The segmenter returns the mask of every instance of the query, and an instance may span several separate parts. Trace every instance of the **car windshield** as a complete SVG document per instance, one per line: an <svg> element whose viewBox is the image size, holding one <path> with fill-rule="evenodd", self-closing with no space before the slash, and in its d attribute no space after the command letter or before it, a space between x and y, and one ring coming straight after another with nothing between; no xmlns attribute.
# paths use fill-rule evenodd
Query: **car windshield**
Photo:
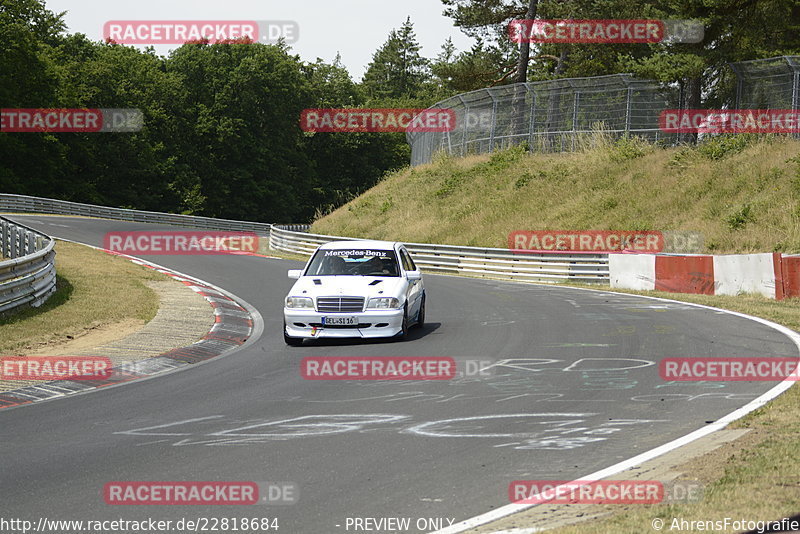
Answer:
<svg viewBox="0 0 800 534"><path fill-rule="evenodd" d="M395 277L399 276L399 271L395 253L391 250L349 249L345 250L317 250L305 274L311 276L349 275L358 276L380 276Z"/></svg>

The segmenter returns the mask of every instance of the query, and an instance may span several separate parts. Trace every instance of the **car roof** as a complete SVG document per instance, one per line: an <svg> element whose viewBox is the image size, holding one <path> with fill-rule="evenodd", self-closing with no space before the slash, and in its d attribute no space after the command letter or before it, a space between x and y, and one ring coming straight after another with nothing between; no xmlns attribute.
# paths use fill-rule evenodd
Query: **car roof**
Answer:
<svg viewBox="0 0 800 534"><path fill-rule="evenodd" d="M326 243L319 247L320 249L325 250L359 249L392 250L394 250L396 245L401 245L397 242L373 240L350 240L348 241L337 241Z"/></svg>

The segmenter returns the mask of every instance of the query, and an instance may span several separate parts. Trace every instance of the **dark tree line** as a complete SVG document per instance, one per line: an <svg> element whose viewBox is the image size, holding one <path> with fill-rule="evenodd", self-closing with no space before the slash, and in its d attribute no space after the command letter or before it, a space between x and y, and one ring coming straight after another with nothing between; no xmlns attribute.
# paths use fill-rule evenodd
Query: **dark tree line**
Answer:
<svg viewBox="0 0 800 534"><path fill-rule="evenodd" d="M34 195L115 206L248 220L295 222L310 220L319 209L339 204L375 184L385 172L408 164L409 149L402 134L308 134L301 131L298 118L304 108L369 105L369 97L338 62L332 64L303 62L286 47L248 43L187 43L165 57L119 44L94 42L80 34L66 35L61 15L51 14L40 0L0 0L0 108L139 108L144 114L144 129L134 133L0 133L0 192Z"/></svg>
<svg viewBox="0 0 800 534"><path fill-rule="evenodd" d="M423 58L409 18L376 50L361 83L354 82L339 60L304 62L286 46L242 42L185 44L165 57L123 45L91 41L81 34L66 34L62 15L47 11L43 0L0 0L0 108L138 108L144 113L145 127L137 133L0 133L0 191L123 207L270 222L301 222L342 203L377 183L385 173L408 163L410 151L403 134L353 133L303 133L299 126L300 111L306 108L367 107L427 107L454 94L493 85L568 76L587 76L626 72L684 85L692 107L714 107L725 103L733 84L726 62L800 52L800 0L661 0L633 3L626 0L442 0L445 14L475 41L470 49L458 52L449 39L435 58ZM707 37L698 44L546 44L516 45L508 38L507 25L512 19L531 18L661 18L702 20Z"/></svg>

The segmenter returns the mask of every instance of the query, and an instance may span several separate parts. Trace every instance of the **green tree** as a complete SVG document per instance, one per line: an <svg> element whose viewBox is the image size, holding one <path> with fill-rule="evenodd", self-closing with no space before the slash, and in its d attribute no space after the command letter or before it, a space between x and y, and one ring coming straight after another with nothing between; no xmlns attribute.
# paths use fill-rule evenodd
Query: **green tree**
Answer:
<svg viewBox="0 0 800 534"><path fill-rule="evenodd" d="M403 134L371 133L306 133L304 139L305 152L311 156L315 179L314 187L308 192L307 202L317 212L323 213L348 201L355 196L376 184L385 173L407 164L409 156L409 149ZM312 90L315 106L325 108L358 107L418 107L416 102L385 100L368 100L361 87L354 83L338 57L329 65L319 59L313 64L308 64L305 68Z"/></svg>
<svg viewBox="0 0 800 534"><path fill-rule="evenodd" d="M429 77L428 60L422 57L419 52L421 48L416 39L412 23L409 16L399 30L392 29L386 42L375 52L363 78L363 85L368 94L373 97L413 97L419 94Z"/></svg>
<svg viewBox="0 0 800 534"><path fill-rule="evenodd" d="M302 135L298 120L301 110L311 106L313 99L308 81L303 74L299 58L290 55L285 47L256 44L187 44L174 51L167 64L168 72L180 74L184 78L187 97L183 114L191 126L177 145L176 156L199 175L202 196L206 197L204 215L250 220L292 221L303 212L302 192L310 188L309 159L303 150Z"/></svg>
<svg viewBox="0 0 800 534"><path fill-rule="evenodd" d="M4 0L0 6L0 108L24 108L47 107L55 103L58 86L58 78L55 67L46 56L45 51L60 42L64 29L63 16L47 11L40 0ZM49 184L60 181L62 174L63 149L57 137L52 135L25 135L0 132L0 191L31 192L43 189Z"/></svg>

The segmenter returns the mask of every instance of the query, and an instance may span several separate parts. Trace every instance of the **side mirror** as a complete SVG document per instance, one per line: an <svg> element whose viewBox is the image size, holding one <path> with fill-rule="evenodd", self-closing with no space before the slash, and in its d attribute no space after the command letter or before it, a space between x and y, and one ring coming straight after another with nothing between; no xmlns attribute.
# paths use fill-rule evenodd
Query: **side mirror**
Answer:
<svg viewBox="0 0 800 534"><path fill-rule="evenodd" d="M303 269L298 269L300 270L289 270L288 273L288 277L292 279L299 279L302 275Z"/></svg>
<svg viewBox="0 0 800 534"><path fill-rule="evenodd" d="M420 280L421 278L421 272L418 270L414 271L407 271L406 274L407 279L411 281L416 280Z"/></svg>

